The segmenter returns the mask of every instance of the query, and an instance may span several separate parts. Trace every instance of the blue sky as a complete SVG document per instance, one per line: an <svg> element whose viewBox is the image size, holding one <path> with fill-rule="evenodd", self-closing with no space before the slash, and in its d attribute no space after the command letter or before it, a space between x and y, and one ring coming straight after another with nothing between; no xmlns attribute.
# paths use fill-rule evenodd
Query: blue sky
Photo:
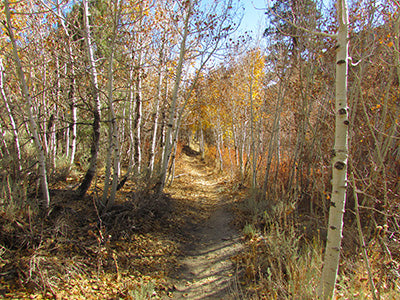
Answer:
<svg viewBox="0 0 400 300"><path fill-rule="evenodd" d="M265 17L263 8L265 8L267 4L266 5L267 0L241 0L241 5L243 5L244 10L244 14L240 28L240 32L248 31L252 31L256 34L264 31L263 29L265 21Z"/></svg>
<svg viewBox="0 0 400 300"><path fill-rule="evenodd" d="M253 31L255 35L262 34L265 28L265 16L264 12L266 7L274 1L270 0L238 0L240 4L244 9L244 14L241 25L239 29L240 33L247 31ZM332 6L333 0L322 0L323 9L322 12L324 13L328 8ZM321 4L321 1L317 1L317 3Z"/></svg>

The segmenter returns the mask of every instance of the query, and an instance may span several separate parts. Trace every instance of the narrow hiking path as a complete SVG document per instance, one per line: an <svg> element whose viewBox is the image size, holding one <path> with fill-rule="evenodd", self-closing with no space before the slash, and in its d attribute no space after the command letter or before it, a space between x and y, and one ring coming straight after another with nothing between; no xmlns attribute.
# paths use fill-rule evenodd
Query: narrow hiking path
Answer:
<svg viewBox="0 0 400 300"><path fill-rule="evenodd" d="M174 200L175 211L180 225L176 230L182 244L182 254L178 259L179 267L174 275L175 287L172 297L174 299L236 299L235 290L236 267L232 262L231 257L235 255L241 248L239 233L232 224L233 218L231 210L233 201L229 196L224 179L219 176L197 156L195 151L186 148L182 155L176 171L176 178L172 186L167 190Z"/></svg>

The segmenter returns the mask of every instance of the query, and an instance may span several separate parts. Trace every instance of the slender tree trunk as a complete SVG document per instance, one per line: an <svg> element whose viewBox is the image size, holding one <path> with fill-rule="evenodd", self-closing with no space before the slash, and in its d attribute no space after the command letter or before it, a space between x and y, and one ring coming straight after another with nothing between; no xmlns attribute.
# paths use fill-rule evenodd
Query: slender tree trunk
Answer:
<svg viewBox="0 0 400 300"><path fill-rule="evenodd" d="M133 119L132 117L135 109L134 106L134 95L135 93L133 84L133 69L131 69L129 73L129 84L128 101L129 105L128 114L128 122L129 144L129 151L128 149L129 159L128 168L125 174L121 179L117 187L117 190L121 189L125 183L128 179L133 169L135 152L134 149L135 139L134 134L133 123ZM130 60L133 61L133 55L131 51L130 56Z"/></svg>
<svg viewBox="0 0 400 300"><path fill-rule="evenodd" d="M22 64L18 54L16 42L11 21L11 15L8 0L4 0L4 7L6 16L7 28L12 46L13 54L13 58L16 66L16 70L20 83L21 90L27 106L27 110L29 117L29 121L30 131L33 136L33 139L36 147L38 158L40 172L42 193L45 201L46 211L49 207L50 203L50 198L48 186L46 164L45 156L43 148L40 141L37 128L37 124L34 117L33 110L33 104L32 99L29 92L24 73L22 68Z"/></svg>
<svg viewBox="0 0 400 300"><path fill-rule="evenodd" d="M204 131L201 123L200 126L200 135L199 148L201 156L201 160L204 160L205 158L205 148Z"/></svg>
<svg viewBox="0 0 400 300"><path fill-rule="evenodd" d="M164 104L161 115L160 128L160 146L163 151L165 147L166 133L165 124L166 126L166 111L165 113L166 107L166 103L164 103ZM163 153L162 151L160 161L157 167L157 169L159 172L164 164L163 158L164 159Z"/></svg>
<svg viewBox="0 0 400 300"><path fill-rule="evenodd" d="M107 202L107 207L110 207L114 205L115 199L118 183L120 167L120 157L119 146L118 129L115 111L113 101L113 88L114 70L113 70L115 42L117 34L117 29L119 18L120 10L119 5L119 1L117 0L114 3L114 20L112 37L112 41L110 46L111 52L109 58L108 81L108 95L110 115L110 142L109 149L110 157L107 157L107 161L110 161L113 157L113 176L110 194L110 196ZM103 201L104 203L106 198L108 193L109 177L104 178L107 182L107 189L104 189L103 196Z"/></svg>
<svg viewBox="0 0 400 300"><path fill-rule="evenodd" d="M69 85L68 92L67 96L71 112L69 131L67 150L71 167L74 163L76 151L77 129L77 109L75 95L75 89L76 81L75 77L74 58L68 30L63 19L61 17L60 19L64 32L68 39L68 43L67 47L68 51L69 59L66 72L67 76L69 76ZM59 15L60 13L60 9L58 5Z"/></svg>
<svg viewBox="0 0 400 300"><path fill-rule="evenodd" d="M70 151L69 155L70 159L70 165L72 166L74 162L75 158L76 151L77 131L77 108L75 99L74 94L75 83L75 79L71 79L69 95L70 102L71 116L71 124L69 125L70 135L71 140L70 141L69 147Z"/></svg>
<svg viewBox="0 0 400 300"><path fill-rule="evenodd" d="M348 61L348 13L346 0L338 0L337 5L339 27L338 31L337 42L336 77L336 98L335 102L336 114L334 155L332 165L332 192L330 205L328 231L324 262L320 287L320 294L323 299L332 299L338 271L342 234L344 209L346 197L347 179L348 151L348 127L349 123L348 118L347 91Z"/></svg>
<svg viewBox="0 0 400 300"><path fill-rule="evenodd" d="M116 116L114 112L113 114L113 137L115 145L114 147L114 151L113 172L113 176L111 189L110 194L110 199L108 205L111 206L114 204L117 190L118 190L120 171L120 145L118 137L118 128L116 120Z"/></svg>
<svg viewBox="0 0 400 300"><path fill-rule="evenodd" d="M65 19L62 15L61 7L59 1L60 0L56 0L57 16L62 27L65 35L67 38L66 47L68 54L68 61L65 67L65 76L69 78L69 87L67 93L67 97L71 111L71 116L70 123L67 130L66 139L66 157L69 157L70 167L74 163L76 151L77 125L76 126L77 118L77 110L75 96L75 86L76 82L75 75L75 65L72 46L69 32L65 23Z"/></svg>
<svg viewBox="0 0 400 300"><path fill-rule="evenodd" d="M242 136L241 134L239 137L239 148L238 146L239 152L239 161L240 179L240 184L243 185L244 185L245 177L245 169L244 154L245 150L246 134L246 126L244 123Z"/></svg>
<svg viewBox="0 0 400 300"><path fill-rule="evenodd" d="M51 150L52 148L51 154L52 162L52 166L54 169L57 168L57 147L56 128L56 124L58 120L58 109L57 104L55 105L54 114L53 112L54 118L53 123L51 128L50 148Z"/></svg>
<svg viewBox="0 0 400 300"><path fill-rule="evenodd" d="M177 150L177 140L174 140L173 143L173 152L170 160L170 164L169 169L167 173L169 178L169 185L172 185L174 179L175 169L175 162ZM179 127L177 127L178 133L179 135ZM168 180L165 181L168 182Z"/></svg>
<svg viewBox="0 0 400 300"><path fill-rule="evenodd" d="M280 122L281 114L283 103L285 91L284 82L282 78L279 85L276 110L273 125L271 136L269 140L268 150L268 154L266 163L266 167L264 177L264 181L262 189L262 195L261 197L262 201L265 201L269 182L269 175L273 158L275 153L279 153ZM278 164L277 167L278 169Z"/></svg>
<svg viewBox="0 0 400 300"><path fill-rule="evenodd" d="M92 128L93 126L93 139L91 149L91 156L88 169L82 182L78 189L78 192L81 197L85 195L88 190L95 175L97 167L97 160L99 148L100 136L100 121L101 117L100 110L100 98L98 86L96 63L95 63L93 46L89 21L89 4L87 0L83 0L82 2L84 9L84 36L86 47L89 65L89 70L91 89L91 93L92 99L94 103L93 114L94 118Z"/></svg>
<svg viewBox="0 0 400 300"><path fill-rule="evenodd" d="M140 175L141 169L141 134L142 112L142 77L141 79L142 70L141 53L139 53L138 64L136 68L135 91L135 115L134 124L133 128L135 133L134 148L134 159L135 173Z"/></svg>
<svg viewBox="0 0 400 300"><path fill-rule="evenodd" d="M57 70L56 68L57 80L56 85L57 87L55 91L56 95L55 94L56 102L54 106L54 119L53 126L51 132L51 148L53 149L52 154L52 160L53 160L52 164L55 170L56 167L57 169L57 153L58 147L56 129L56 125L58 121L59 117L59 108L58 106L61 101L60 102L61 84L61 73L59 61L59 59L57 56L56 62Z"/></svg>
<svg viewBox="0 0 400 300"><path fill-rule="evenodd" d="M6 141L5 137L6 133L3 129L3 127L1 123L0 124L0 134L1 140L0 138L1 143L0 148L0 157L2 158L6 156L10 156L12 155L9 150L9 147Z"/></svg>
<svg viewBox="0 0 400 300"><path fill-rule="evenodd" d="M305 152L304 148L306 144L306 139L305 139L312 109L312 102L308 91L312 90L314 70L315 66L311 63L310 69L304 72L301 59L299 59L300 68L299 75L301 102L301 106L298 110L298 118L297 125L299 123L296 141L295 151L294 151L291 159L292 163L289 168L290 172L288 186L290 195L287 200L294 200L298 198L297 195L301 188L307 185L303 181L304 168L305 164L300 157ZM304 73L306 74L305 77L304 79ZM305 87L303 84L305 81Z"/></svg>
<svg viewBox="0 0 400 300"><path fill-rule="evenodd" d="M398 12L397 17L397 18L394 25L395 34L394 41L395 39L394 47L395 51L394 52L396 67L397 79L400 84L400 15ZM398 8L400 11L400 6Z"/></svg>
<svg viewBox="0 0 400 300"><path fill-rule="evenodd" d="M39 115L40 113L40 108L44 109L43 110L42 116L43 115L42 129L41 130L43 135L42 142L43 143L45 156L47 155L48 157L50 150L49 152L48 139L48 135L47 133L48 131L46 126L47 124L48 109L46 99L46 95L47 88L46 90L47 82L47 74L46 70L47 66L45 64L42 76L43 80L42 89L42 106L38 105ZM40 122L39 124L39 129L40 127Z"/></svg>
<svg viewBox="0 0 400 300"><path fill-rule="evenodd" d="M172 142L173 125L175 116L178 97L178 93L180 85L183 66L184 58L186 51L186 42L189 31L189 21L191 16L192 8L192 2L193 1L189 0L185 19L183 35L182 40L180 46L180 51L176 74L175 81L172 93L172 101L170 109L168 122L165 143L163 154L163 164L161 169L159 191L157 192L161 193L165 185L169 160L173 146Z"/></svg>
<svg viewBox="0 0 400 300"><path fill-rule="evenodd" d="M255 130L254 125L254 109L253 88L253 75L251 75L251 78L249 88L250 108L250 126L251 134L250 132L251 138L251 148L252 168L252 180L251 182L252 186L252 190L255 191L257 183L256 180L257 175L256 160L257 162L256 153L255 137L254 130ZM253 72L253 70L250 71Z"/></svg>
<svg viewBox="0 0 400 300"><path fill-rule="evenodd" d="M218 133L217 142L218 140L217 145L218 159L219 163L218 170L222 172L224 170L223 165L223 159L222 150L224 146L223 144L222 133Z"/></svg>
<svg viewBox="0 0 400 300"><path fill-rule="evenodd" d="M8 102L8 99L5 92L4 83L5 76L4 75L4 69L1 57L0 59L0 93L5 105L6 110L10 120L10 123L14 141L14 146L15 148L12 154L16 159L14 160L15 162L17 171L20 172L21 170L21 153L19 140L17 126L13 116L11 108ZM16 172L14 172L14 177L16 177Z"/></svg>
<svg viewBox="0 0 400 300"><path fill-rule="evenodd" d="M106 207L108 204L108 196L110 183L111 167L111 163L113 152L113 129L111 124L109 124L109 130L108 135L109 133L108 140L108 146L106 159L105 164L105 177L103 190L102 201L101 205ZM112 118L110 112L110 119ZM111 119L109 122L111 123Z"/></svg>
<svg viewBox="0 0 400 300"><path fill-rule="evenodd" d="M160 110L161 96L162 74L163 61L164 51L164 41L163 41L159 54L159 62L160 64L158 72L157 81L156 101L155 105L154 122L152 136L152 140L149 158L149 178L152 178L154 169L155 156L155 152L157 141L157 132L159 120Z"/></svg>

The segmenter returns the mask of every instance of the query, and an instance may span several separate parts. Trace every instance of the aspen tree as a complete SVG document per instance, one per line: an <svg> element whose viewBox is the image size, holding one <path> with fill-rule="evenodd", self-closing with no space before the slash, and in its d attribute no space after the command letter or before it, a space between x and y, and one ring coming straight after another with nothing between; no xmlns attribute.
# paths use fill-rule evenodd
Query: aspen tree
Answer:
<svg viewBox="0 0 400 300"><path fill-rule="evenodd" d="M269 175L274 154L279 157L279 135L281 124L281 119L282 109L285 92L286 85L286 80L283 78L281 78L278 89L278 94L276 106L272 128L272 135L269 141L268 149L268 153L264 178L262 189L262 201L265 201L269 182Z"/></svg>
<svg viewBox="0 0 400 300"><path fill-rule="evenodd" d="M400 81L400 42L399 44L400 38L400 13L397 13L397 16L394 23L395 41L395 42L393 45L395 50L394 53L397 75L399 83ZM395 1L392 1L396 3L398 10L400 10L400 3Z"/></svg>
<svg viewBox="0 0 400 300"><path fill-rule="evenodd" d="M142 116L142 73L143 75L142 56L141 49L139 49L136 68L135 89L135 103L134 118L133 129L135 134L134 143L134 160L135 174L141 174L141 163L142 159L141 146L141 138ZM142 18L142 16L139 17ZM140 42L140 36L139 39Z"/></svg>
<svg viewBox="0 0 400 300"><path fill-rule="evenodd" d="M204 160L205 158L205 146L204 131L201 123L200 126L200 135L199 148L201 156L201 159Z"/></svg>
<svg viewBox="0 0 400 300"><path fill-rule="evenodd" d="M10 106L8 101L9 101L5 92L4 83L5 78L4 73L4 69L1 57L0 60L0 94L2 99L3 99L8 116L10 120L11 129L13 134L16 160L17 167L18 171L21 171L21 153L19 140L17 126Z"/></svg>
<svg viewBox="0 0 400 300"><path fill-rule="evenodd" d="M180 51L175 80L172 93L172 101L170 109L169 114L167 129L164 148L163 155L160 178L160 183L158 192L162 191L165 185L168 167L169 159L172 152L173 144L173 127L176 111L177 102L178 98L178 93L181 80L184 58L186 51L186 41L188 36L189 30L189 23L190 17L192 13L192 0L187 1L186 14L184 24L184 28L182 40L180 46Z"/></svg>
<svg viewBox="0 0 400 300"><path fill-rule="evenodd" d="M137 175L141 174L143 164L142 155L142 134L142 129L145 121L142 116L143 106L143 102L142 95L143 91L144 65L147 58L143 53L147 54L148 48L147 31L149 28L147 22L149 21L148 17L148 13L154 3L137 2L134 7L132 25L129 46L129 60L129 84L127 97L128 101L128 110L127 108L128 118L129 146L129 162L128 167L117 188L120 189L128 179L132 171Z"/></svg>
<svg viewBox="0 0 400 300"><path fill-rule="evenodd" d="M110 48L110 53L108 59L109 66L108 67L108 101L110 117L109 134L109 147L106 162L106 173L103 194L103 202L107 207L111 207L114 203L118 184L118 180L120 168L120 157L118 133L118 129L113 101L113 90L114 70L113 66L114 62L114 51L119 17L121 9L119 6L119 0L114 0L113 27ZM113 176L109 199L107 200L109 189L111 160L113 167Z"/></svg>
<svg viewBox="0 0 400 300"><path fill-rule="evenodd" d="M7 28L10 40L12 45L13 57L23 97L26 103L27 110L29 119L29 130L33 136L33 140L36 147L38 158L41 182L41 186L46 209L48 209L50 204L50 197L48 185L47 176L46 162L44 150L42 146L40 141L36 122L34 117L33 108L33 104L32 100L25 77L23 70L21 61L18 54L17 45L12 26L10 9L8 0L4 0L4 6L6 17Z"/></svg>
<svg viewBox="0 0 400 300"><path fill-rule="evenodd" d="M155 97L156 103L155 102L154 122L152 135L152 139L150 152L149 163L149 177L151 178L153 175L155 159L155 152L157 140L157 133L158 125L160 114L161 92L162 76L162 69L164 65L164 53L165 37L164 33L161 42L161 47L159 53L159 66L157 76L156 93Z"/></svg>
<svg viewBox="0 0 400 300"><path fill-rule="evenodd" d="M100 98L98 84L96 62L94 56L94 48L90 26L89 19L89 5L88 0L82 0L83 9L84 33L84 38L86 46L87 55L89 66L89 74L90 78L91 94L93 102L94 102L93 113L94 118L92 128L93 126L93 139L91 149L91 156L88 169L82 182L78 189L79 196L84 196L88 190L94 177L96 171L97 165L97 160L99 148L100 134L100 121L101 117L100 110Z"/></svg>
<svg viewBox="0 0 400 300"><path fill-rule="evenodd" d="M74 163L76 151L77 129L77 124L76 126L77 118L77 109L75 93L75 87L76 83L75 74L75 61L72 48L70 35L66 25L64 17L62 15L61 7L59 1L56 1L57 11L57 15L62 26L64 33L67 38L66 47L68 51L68 61L67 65L66 72L70 72L69 81L69 85L67 95L70 104L71 114L71 123L68 129L67 140L66 152L69 157L70 165Z"/></svg>
<svg viewBox="0 0 400 300"><path fill-rule="evenodd" d="M339 28L338 28L336 49L337 53L336 62L336 87L335 108L336 112L335 131L335 144L333 152L332 173L332 191L329 214L329 219L327 241L319 293L323 299L332 299L337 277L339 263L343 224L343 218L345 206L347 182L348 148L348 127L349 123L348 118L347 93L348 58L348 10L346 0L338 0L337 5L337 9Z"/></svg>
<svg viewBox="0 0 400 300"><path fill-rule="evenodd" d="M129 155L129 159L128 168L126 172L122 178L117 188L118 190L122 188L125 183L128 179L133 169L134 161L134 145L135 141L133 125L133 120L132 116L134 112L134 89L133 84L134 68L131 66L129 70L129 74L128 78L129 82L128 95L127 94L128 107L127 111L128 117L128 126L129 144L129 149L128 151ZM129 56L129 60L133 62L133 50L130 50Z"/></svg>

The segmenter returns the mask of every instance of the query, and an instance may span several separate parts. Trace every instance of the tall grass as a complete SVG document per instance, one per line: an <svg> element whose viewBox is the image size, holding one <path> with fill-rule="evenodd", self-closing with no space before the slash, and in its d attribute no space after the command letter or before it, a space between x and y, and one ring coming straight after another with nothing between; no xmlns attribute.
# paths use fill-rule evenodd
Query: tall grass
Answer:
<svg viewBox="0 0 400 300"><path fill-rule="evenodd" d="M288 205L281 202L272 206L261 203L251 195L243 203L242 209L248 214L248 222L243 228L243 234L246 238L245 250L237 256L237 260L243 271L238 279L242 293L246 296L242 299L317 299L317 295L323 262L324 242L321 238L326 235L320 233L318 224L312 224L308 218L296 214L293 205ZM381 235L369 240L368 251L374 280L380 299L400 299L400 266L397 255L399 247L382 241L386 237ZM361 255L361 248L356 244L348 241L342 244L345 249L342 253L338 279L335 295L336 299L372 299L372 294L368 280L367 270ZM351 233L355 235L355 231L345 232L345 238Z"/></svg>
<svg viewBox="0 0 400 300"><path fill-rule="evenodd" d="M256 229L255 225L245 225L244 232L247 238L246 245L247 250L238 257L244 269L241 280L242 284L247 285L253 299L262 299L266 297L269 299L315 299L316 295L316 290L321 273L320 269L322 264L322 249L320 241L317 239L311 242L304 240L303 236L298 234L298 231L292 222L285 227L279 222L265 214L264 216L266 225L262 228Z"/></svg>

